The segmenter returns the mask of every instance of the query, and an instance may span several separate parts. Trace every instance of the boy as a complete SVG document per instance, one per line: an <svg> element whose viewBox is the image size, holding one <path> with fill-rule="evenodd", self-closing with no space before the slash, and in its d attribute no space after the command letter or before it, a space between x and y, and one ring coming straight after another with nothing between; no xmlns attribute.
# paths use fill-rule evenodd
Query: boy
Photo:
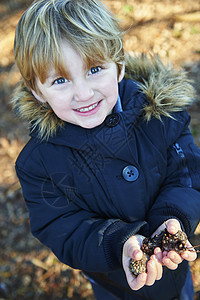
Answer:
<svg viewBox="0 0 200 300"><path fill-rule="evenodd" d="M195 92L183 73L163 66L159 59L154 57L150 60L145 56L133 58L124 55L121 34L114 16L97 0L40 0L34 2L21 18L16 30L15 45L15 54L16 62L22 75L22 80L12 100L13 105L21 117L25 117L31 123L31 139L22 151L16 163L16 169L30 214L31 229L34 236L51 249L62 262L75 268L82 269L90 279L97 299L171 299L188 297L192 299L192 284L187 262L196 259L196 252L186 251L180 255L173 251L163 252L157 247L147 264L147 272L133 278L128 266L130 258L140 260L142 255L141 246L143 238L160 232L167 226L169 233L175 233L182 228L190 238L199 222L200 210L200 152L194 141L188 128L189 117L185 110L185 106L193 102Z"/></svg>

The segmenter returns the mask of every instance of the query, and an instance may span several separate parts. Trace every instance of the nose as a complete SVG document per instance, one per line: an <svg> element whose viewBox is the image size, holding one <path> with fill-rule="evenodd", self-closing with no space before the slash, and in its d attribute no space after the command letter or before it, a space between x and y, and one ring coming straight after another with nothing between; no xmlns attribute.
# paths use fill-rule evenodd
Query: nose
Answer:
<svg viewBox="0 0 200 300"><path fill-rule="evenodd" d="M94 94L94 92L93 88L92 88L90 83L85 80L86 81L77 82L74 86L74 99L79 102L84 101L86 101L92 98Z"/></svg>

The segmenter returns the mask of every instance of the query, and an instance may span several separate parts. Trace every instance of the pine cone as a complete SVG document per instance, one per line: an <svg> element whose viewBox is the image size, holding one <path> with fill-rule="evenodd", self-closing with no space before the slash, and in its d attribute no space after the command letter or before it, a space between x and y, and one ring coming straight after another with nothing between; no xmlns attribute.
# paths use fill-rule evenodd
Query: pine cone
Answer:
<svg viewBox="0 0 200 300"><path fill-rule="evenodd" d="M164 234L164 231L163 231L158 235L156 235L152 238L145 238L143 241L142 248L141 246L142 251L150 256L154 254L154 250L156 247L160 247L161 249L162 245L162 242Z"/></svg>
<svg viewBox="0 0 200 300"><path fill-rule="evenodd" d="M136 276L140 274L141 273L142 273L146 272L147 266L146 268L147 264L148 260L149 260L149 256L145 253L144 253L142 258L143 259L139 260L130 259L129 266L130 271Z"/></svg>
<svg viewBox="0 0 200 300"><path fill-rule="evenodd" d="M187 250L187 245L186 247L187 241L187 236L185 233L185 232L179 230L176 234L170 234L165 228L162 242L162 251L167 250L165 251L169 251L173 250L180 254Z"/></svg>
<svg viewBox="0 0 200 300"><path fill-rule="evenodd" d="M154 250L156 247L160 247L162 251L169 251L173 250L180 254L186 250L187 250L187 245L186 247L187 240L187 236L184 232L179 230L176 234L170 234L166 229L163 231L158 235L156 235L152 238L145 238L142 245L141 250L143 251L143 255L142 259L138 261L131 259L130 258L129 267L130 271L136 276L141 273L146 272L147 267L147 263L150 257L150 256L154 254Z"/></svg>

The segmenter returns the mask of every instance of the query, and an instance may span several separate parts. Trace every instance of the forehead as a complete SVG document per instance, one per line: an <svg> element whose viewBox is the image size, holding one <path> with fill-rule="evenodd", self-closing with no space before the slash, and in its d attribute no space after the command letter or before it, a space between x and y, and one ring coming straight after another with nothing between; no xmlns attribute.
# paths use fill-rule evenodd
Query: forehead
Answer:
<svg viewBox="0 0 200 300"><path fill-rule="evenodd" d="M68 41L64 40L62 40L59 45L61 56L61 61L64 60L64 63L69 62L67 63L73 64L77 62L80 63L84 63L84 61L81 55L80 51L77 50L76 47L72 46Z"/></svg>
<svg viewBox="0 0 200 300"><path fill-rule="evenodd" d="M62 40L59 45L59 48L58 59L56 63L50 65L47 72L47 78L53 78L56 76L61 75L65 77L65 78L69 78L70 77L73 70L79 71L80 70L88 71L90 68L96 66L100 64L106 63L109 61L104 58L98 58L98 57L95 59L85 55L76 49L76 47L70 44L71 43L65 40Z"/></svg>

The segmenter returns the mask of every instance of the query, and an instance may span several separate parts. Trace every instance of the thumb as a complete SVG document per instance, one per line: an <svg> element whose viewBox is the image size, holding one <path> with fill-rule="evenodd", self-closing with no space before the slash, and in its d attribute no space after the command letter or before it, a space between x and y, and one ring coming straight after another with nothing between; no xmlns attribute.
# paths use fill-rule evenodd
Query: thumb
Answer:
<svg viewBox="0 0 200 300"><path fill-rule="evenodd" d="M176 234L178 230L181 230L181 227L179 221L176 219L170 219L165 222L166 224L167 231L171 234Z"/></svg>
<svg viewBox="0 0 200 300"><path fill-rule="evenodd" d="M127 242L126 249L126 254L127 256L132 258L136 260L140 260L142 257L143 253L141 249L141 247L144 237L139 235L134 235L136 236L132 236Z"/></svg>

